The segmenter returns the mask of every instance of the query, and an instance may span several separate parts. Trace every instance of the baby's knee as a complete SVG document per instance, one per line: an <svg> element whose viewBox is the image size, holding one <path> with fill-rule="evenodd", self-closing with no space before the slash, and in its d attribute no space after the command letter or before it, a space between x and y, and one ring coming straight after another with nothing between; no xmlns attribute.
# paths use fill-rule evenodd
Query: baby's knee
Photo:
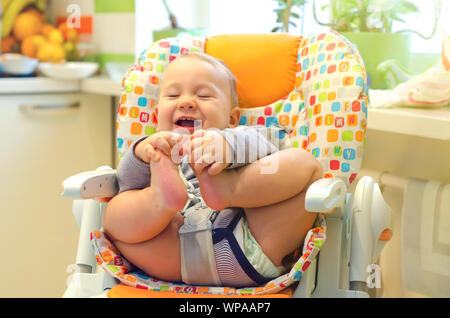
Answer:
<svg viewBox="0 0 450 318"><path fill-rule="evenodd" d="M298 148L283 149L284 157L287 158L286 164L291 171L297 171L301 178L308 182L305 188L309 187L310 184L322 178L323 176L323 168L320 162L309 152L305 150Z"/></svg>
<svg viewBox="0 0 450 318"><path fill-rule="evenodd" d="M282 155L286 157L295 165L299 165L304 168L308 168L309 167L314 170L323 171L323 169L319 161L309 152L303 149L299 148L288 148L290 149L286 149L280 150L280 154L284 154Z"/></svg>

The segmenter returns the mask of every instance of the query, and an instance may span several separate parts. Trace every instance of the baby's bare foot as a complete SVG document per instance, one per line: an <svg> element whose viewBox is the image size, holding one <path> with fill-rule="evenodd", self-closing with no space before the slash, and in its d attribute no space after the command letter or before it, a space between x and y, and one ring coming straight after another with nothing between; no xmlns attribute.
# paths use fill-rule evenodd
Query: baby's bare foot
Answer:
<svg viewBox="0 0 450 318"><path fill-rule="evenodd" d="M187 202L188 196L186 187L179 173L178 164L173 163L170 157L167 156L159 150L155 150L159 158L157 161L153 160L150 161L151 177L151 189L160 202L162 211L165 211L175 213L183 209Z"/></svg>
<svg viewBox="0 0 450 318"><path fill-rule="evenodd" d="M196 175L199 181L200 190L204 201L211 208L217 210L221 210L227 207L233 206L233 195L235 188L235 171L231 170L224 170L217 175L209 175L207 169L204 169L200 174Z"/></svg>

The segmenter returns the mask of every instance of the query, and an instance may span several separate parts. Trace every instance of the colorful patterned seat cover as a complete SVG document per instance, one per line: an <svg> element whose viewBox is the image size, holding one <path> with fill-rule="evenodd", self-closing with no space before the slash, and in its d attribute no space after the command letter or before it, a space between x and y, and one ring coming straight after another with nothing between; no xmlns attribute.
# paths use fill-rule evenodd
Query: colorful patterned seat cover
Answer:
<svg viewBox="0 0 450 318"><path fill-rule="evenodd" d="M103 231L95 231L91 233L91 240L95 252L97 263L101 268L126 285L146 290L161 291L169 291L185 293L211 294L226 295L258 295L263 294L276 293L298 281L314 259L322 246L326 238L326 227L324 215L319 214L316 227L309 231L305 239L303 250L302 254L289 272L281 276L270 281L263 286L244 288L221 287L211 286L196 286L158 280L149 276L139 269L135 268L123 257L106 236Z"/></svg>
<svg viewBox="0 0 450 318"><path fill-rule="evenodd" d="M300 147L312 153L322 165L324 172L323 178L341 178L348 185L354 180L361 165L367 121L367 81L364 65L355 47L343 36L333 31L300 38L297 57L297 68L295 76L295 89L285 97L268 105L242 109L240 125L262 125L283 127L289 134L280 134L279 138L291 138L293 147ZM143 52L122 80L122 92L118 111L117 130L117 144L120 158L133 141L144 135L152 135L156 130L156 117L154 111L157 102L161 77L166 67L172 60L186 52L204 52L207 37L181 37L160 40L156 42L147 50ZM163 282L149 277L139 270L131 271L130 265L117 251L101 231L93 232L91 238L99 266L126 284L140 288L156 290L190 291L220 294L248 294L273 293L291 284L299 279L319 250L325 240L326 228L324 216L319 215L317 227L310 230L305 241L302 255L290 272L258 288L240 288L192 286Z"/></svg>

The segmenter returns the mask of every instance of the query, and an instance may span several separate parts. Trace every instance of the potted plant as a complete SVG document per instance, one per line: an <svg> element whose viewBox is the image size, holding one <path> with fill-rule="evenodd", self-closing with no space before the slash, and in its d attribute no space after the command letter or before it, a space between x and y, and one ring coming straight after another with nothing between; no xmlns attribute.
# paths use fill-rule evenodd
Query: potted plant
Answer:
<svg viewBox="0 0 450 318"><path fill-rule="evenodd" d="M298 19L300 18L299 14L293 11L294 8L299 7L303 8L307 0L275 0L278 4L278 8L272 10L277 14L277 18L276 22L281 24L274 27L271 32L283 31L281 32L289 32L289 27L291 26L298 27L291 19Z"/></svg>
<svg viewBox="0 0 450 318"><path fill-rule="evenodd" d="M319 21L316 15L316 5L315 0L313 0L313 16L317 23L330 27L343 35L356 45L364 61L369 78L369 83L371 88L382 89L386 88L383 76L376 68L382 62L389 59L394 59L405 67L408 67L410 55L410 48L411 34L414 33L425 39L430 39L434 34L436 30L440 12L440 0L434 0L435 4L435 20L433 30L429 36L425 36L416 31L408 29L392 32L392 25L394 21L403 22L402 16L419 12L418 8L409 0L330 0L328 5L322 6L322 10L328 7L330 14L330 23L324 23Z"/></svg>
<svg viewBox="0 0 450 318"><path fill-rule="evenodd" d="M167 2L167 0L162 0L164 6L167 12L169 18L170 24L168 28L161 30L157 30L153 31L153 42L163 38L175 37L183 33L187 33L195 36L203 34L203 30L187 29L180 27L178 24L176 16L174 15Z"/></svg>

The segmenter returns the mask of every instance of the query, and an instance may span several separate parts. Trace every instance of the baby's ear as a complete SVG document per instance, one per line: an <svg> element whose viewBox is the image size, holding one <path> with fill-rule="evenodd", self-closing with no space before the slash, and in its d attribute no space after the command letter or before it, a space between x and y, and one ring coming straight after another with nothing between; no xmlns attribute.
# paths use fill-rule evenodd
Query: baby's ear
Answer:
<svg viewBox="0 0 450 318"><path fill-rule="evenodd" d="M159 131L158 115L158 109L159 111L158 106L158 105L155 106L155 110L154 113L155 111L155 116L157 128L156 130Z"/></svg>
<svg viewBox="0 0 450 318"><path fill-rule="evenodd" d="M241 114L241 110L239 107L235 107L235 108L231 110L230 116L229 127L234 127L238 126L240 120Z"/></svg>

